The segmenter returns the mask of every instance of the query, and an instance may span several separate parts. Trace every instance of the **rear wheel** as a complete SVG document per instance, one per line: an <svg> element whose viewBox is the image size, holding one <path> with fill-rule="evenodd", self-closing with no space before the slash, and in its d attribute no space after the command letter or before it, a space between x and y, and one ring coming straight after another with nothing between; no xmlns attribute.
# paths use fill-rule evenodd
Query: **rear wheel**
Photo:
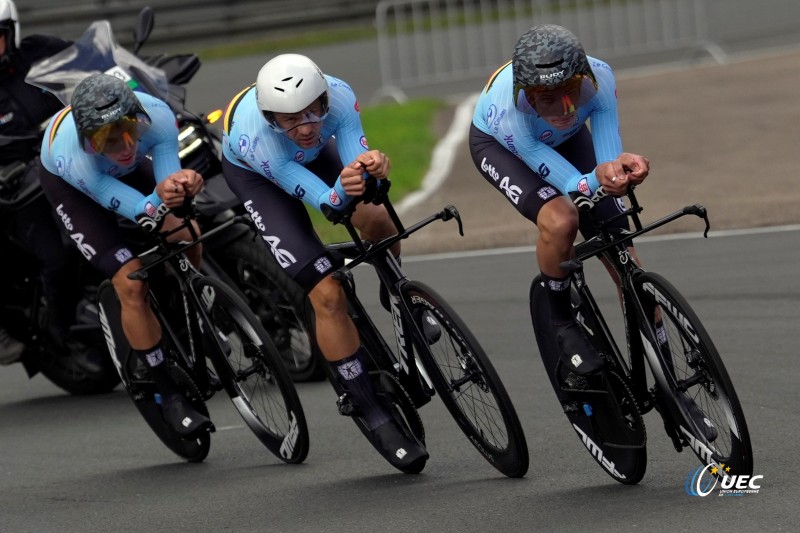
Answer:
<svg viewBox="0 0 800 533"><path fill-rule="evenodd" d="M402 287L402 295L420 334L413 336L417 350L436 390L463 433L492 466L509 477L523 477L528 470L529 460L526 439L512 403L490 360L465 324L452 308L432 289L419 282L409 282ZM426 338L426 330L431 334Z"/></svg>
<svg viewBox="0 0 800 533"><path fill-rule="evenodd" d="M248 239L237 239L214 256L245 296L250 308L261 322L280 354L282 360L293 380L297 382L318 381L325 378L325 373L311 341L305 319L306 313L306 296L302 289L289 277L270 255L265 246Z"/></svg>
<svg viewBox="0 0 800 533"><path fill-rule="evenodd" d="M573 429L590 455L608 475L622 484L636 484L644 477L647 463L645 426L637 404L626 383L624 371L615 367L607 368L603 374L587 379L581 376L576 376L562 366L559 351L550 321L549 303L541 277L537 276L533 281L530 292L530 307L534 330L540 355L551 384ZM573 306L579 314L576 319L583 327L587 337L601 354L608 350L595 318L581 302L577 292L573 292ZM606 358L607 365L612 363Z"/></svg>
<svg viewBox="0 0 800 533"><path fill-rule="evenodd" d="M306 458L309 447L309 435L300 399L275 347L260 322L233 290L217 279L206 277L196 279L195 288L201 297L210 322L206 337L214 335L214 346L208 346L207 350L220 379L236 408L248 426L268 449L286 463L300 463Z"/></svg>
<svg viewBox="0 0 800 533"><path fill-rule="evenodd" d="M704 464L724 465L725 473L737 475L753 475L753 458L748 429L742 409L730 378L713 342L697 316L675 287L660 275L646 271L635 279L635 290L643 305L647 316L652 317L657 339L657 349L664 363L653 372L663 372L663 376L655 376L664 393L670 393L681 438Z"/></svg>
<svg viewBox="0 0 800 533"><path fill-rule="evenodd" d="M120 303L111 283L108 279L102 283L98 292L99 314L106 338L110 355L118 369L123 384L129 396L140 413L156 436L174 453L190 462L202 462L208 455L210 448L210 433L202 433L191 438L184 438L172 429L163 417L159 397L156 393L157 389L150 375L149 369L133 353L122 331L120 319ZM195 410L208 417L209 413L202 397L194 383L185 371L169 359L162 364L168 364L169 373L179 390L192 404Z"/></svg>

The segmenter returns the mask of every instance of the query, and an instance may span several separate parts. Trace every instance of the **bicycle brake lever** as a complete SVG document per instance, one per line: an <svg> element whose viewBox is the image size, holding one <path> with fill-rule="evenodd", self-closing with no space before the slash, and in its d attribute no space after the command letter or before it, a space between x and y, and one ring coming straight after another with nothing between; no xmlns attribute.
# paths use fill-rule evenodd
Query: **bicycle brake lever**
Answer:
<svg viewBox="0 0 800 533"><path fill-rule="evenodd" d="M708 218L707 210L704 206L699 204L696 204L692 206L688 206L683 209L683 214L689 214L697 216L703 219L705 223L704 238L707 238L710 227L710 222Z"/></svg>
<svg viewBox="0 0 800 533"><path fill-rule="evenodd" d="M463 238L464 234L463 229L463 224L458 211L456 207L452 205L447 205L440 214L442 221L447 221L454 218L456 219L458 224L459 233Z"/></svg>

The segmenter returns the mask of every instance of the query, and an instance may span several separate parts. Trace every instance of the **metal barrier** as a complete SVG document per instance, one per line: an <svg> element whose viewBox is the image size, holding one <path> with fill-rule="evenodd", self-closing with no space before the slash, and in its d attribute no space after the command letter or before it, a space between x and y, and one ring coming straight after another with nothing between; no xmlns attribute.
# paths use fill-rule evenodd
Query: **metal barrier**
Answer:
<svg viewBox="0 0 800 533"><path fill-rule="evenodd" d="M705 0L383 0L377 5L376 16L382 84L379 95L401 101L405 100L404 88L455 81L487 75L509 59L517 38L534 24L548 22L566 27L575 33L590 54L605 58L626 54L634 54L682 48L705 50L722 63L725 54L708 39Z"/></svg>

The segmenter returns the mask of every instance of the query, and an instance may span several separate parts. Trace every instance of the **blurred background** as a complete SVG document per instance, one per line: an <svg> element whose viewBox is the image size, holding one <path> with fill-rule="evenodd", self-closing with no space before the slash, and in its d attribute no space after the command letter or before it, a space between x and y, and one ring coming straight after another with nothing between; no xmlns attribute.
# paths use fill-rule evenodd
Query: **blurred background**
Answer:
<svg viewBox="0 0 800 533"><path fill-rule="evenodd" d="M138 12L147 4L155 10L156 26L144 52L199 52L206 64L225 58L231 68L204 70L208 80L226 79L226 98L232 86L245 84L271 55L289 50L309 50L324 71L346 78L362 97L371 101L391 99L400 101L418 95L444 95L474 91L494 68L506 61L517 37L535 22L544 21L564 25L577 34L590 54L612 61L616 69L710 58L722 64L729 55L748 50L800 44L800 2L793 0L539 0L79 0L26 0L18 2L23 34L48 33L74 39L95 19L109 19L120 43L128 46ZM258 56L254 63L230 63L232 57ZM242 73L241 80L219 77L220 72ZM195 95L199 105L209 105L202 95Z"/></svg>

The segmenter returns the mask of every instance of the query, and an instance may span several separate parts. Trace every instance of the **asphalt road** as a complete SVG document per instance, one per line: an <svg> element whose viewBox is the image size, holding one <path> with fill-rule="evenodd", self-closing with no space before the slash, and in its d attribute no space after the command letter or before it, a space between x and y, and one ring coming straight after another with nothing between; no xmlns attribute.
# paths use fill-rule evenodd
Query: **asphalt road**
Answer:
<svg viewBox="0 0 800 533"><path fill-rule="evenodd" d="M764 476L761 492L739 498L691 497L684 490L685 477L700 464L690 453L676 454L654 413L647 414L649 469L637 487L619 486L592 461L563 417L538 359L527 309L528 287L534 271L531 249L437 259L411 258L404 264L410 276L434 286L458 310L491 356L517 408L528 442L532 464L525 479L509 480L492 469L466 441L439 401L422 409L431 458L422 475L410 476L395 472L369 446L350 421L335 413L333 392L326 382L298 387L311 428L312 448L304 465L284 465L264 450L246 428L226 398L214 397L209 408L219 430L213 437L211 453L203 465L184 464L156 440L122 391L88 399L66 395L39 376L28 382L18 366L0 370L0 531L60 532L149 531L409 531L673 531L707 527L778 531L795 529L797 470L792 455L797 448L800 367L796 364L796 310L800 289L795 270L800 258L800 228L754 234L668 239L639 243L639 250L649 268L667 276L693 304L719 348L744 407L755 453L755 473ZM603 273L593 264L587 274L601 303L612 305L615 297ZM357 272L362 297L374 301L377 283L366 269Z"/></svg>
<svg viewBox="0 0 800 533"><path fill-rule="evenodd" d="M797 468L793 461L800 425L795 341L800 229L784 231L643 243L638 246L647 266L669 277L692 303L718 345L744 406L755 452L755 473L764 475L762 492L736 499L688 497L684 489L685 478L699 464L692 455L675 453L655 414L648 414L649 464L645 479L636 487L619 487L592 462L561 413L538 360L527 308L527 292L536 264L531 249L454 257L408 257L404 264L410 275L439 289L462 315L492 357L519 412L532 457L530 473L522 480L507 480L491 468L468 443L439 402L422 409L432 456L422 476L397 474L374 453L349 420L335 414L332 389L324 383L299 386L311 429L312 449L305 465L285 466L262 449L224 397L213 398L209 408L218 427L208 459L201 465L184 464L158 443L121 390L101 397L81 398L65 395L40 376L28 381L19 365L0 369L0 531L364 531L516 531L520 530L623 531L683 530L704 527L778 531L796 529ZM626 84L626 102L638 101L641 107L623 106L623 139L641 145L656 124L671 124L646 146L657 148L659 173L668 162L681 165L648 194L646 207L664 201L671 209L692 202L716 203L710 214L750 226L749 212L757 212L764 225L785 223L796 214L791 157L797 124L787 118L797 71L778 60L745 64L736 72L725 67L657 79L639 77ZM221 106L242 86L251 83L265 58L204 66L190 88L190 104L196 111ZM347 79L367 99L377 81L373 49L362 47L329 48L314 57L326 69ZM589 270L596 292L607 304L615 298L602 273ZM359 287L365 297L374 296L377 283L364 272ZM421 231L441 234L441 240L457 241L454 226ZM532 242L529 233L507 245ZM350 71L341 71L333 61L351 64ZM699 111L714 111L713 119L702 119ZM443 94L457 94L455 89L439 87ZM476 226L470 214L467 231ZM749 72L755 81L742 81Z"/></svg>

